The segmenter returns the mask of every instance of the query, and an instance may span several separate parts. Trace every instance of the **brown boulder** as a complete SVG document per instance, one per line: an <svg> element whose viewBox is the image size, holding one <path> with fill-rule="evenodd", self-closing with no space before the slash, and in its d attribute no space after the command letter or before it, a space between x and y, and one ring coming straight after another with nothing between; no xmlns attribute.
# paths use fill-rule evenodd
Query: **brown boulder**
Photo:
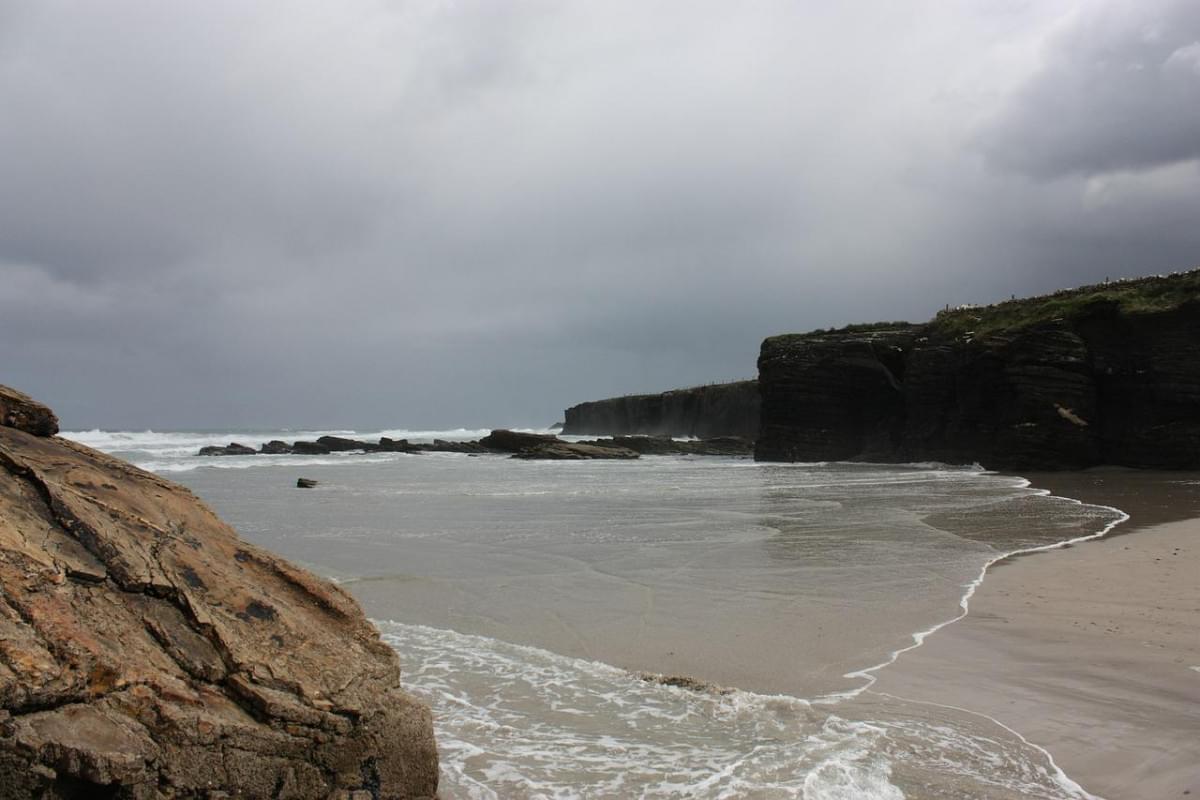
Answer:
<svg viewBox="0 0 1200 800"><path fill-rule="evenodd" d="M16 427L0 427L0 753L0 797L98 797L147 798L208 796L213 791L248 797L331 797L363 791L380 798L433 797L437 787L437 759L429 709L400 690L398 661L347 593L241 539L188 490L68 440L36 437Z"/></svg>

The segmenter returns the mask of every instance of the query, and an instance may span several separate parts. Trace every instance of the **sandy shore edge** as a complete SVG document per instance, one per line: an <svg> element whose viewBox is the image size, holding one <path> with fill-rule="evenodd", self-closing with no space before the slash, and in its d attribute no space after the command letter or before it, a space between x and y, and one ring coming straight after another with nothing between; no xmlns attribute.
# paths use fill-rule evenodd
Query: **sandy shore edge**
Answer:
<svg viewBox="0 0 1200 800"><path fill-rule="evenodd" d="M1107 537L996 563L974 596L967 617L941 631L880 674L873 690L916 701L960 706L998 720L1050 752L1060 767L1088 791L1109 800L1200 797L1200 474L1108 472L1029 476L1034 486L1086 502L1114 506L1130 513L1130 520Z"/></svg>

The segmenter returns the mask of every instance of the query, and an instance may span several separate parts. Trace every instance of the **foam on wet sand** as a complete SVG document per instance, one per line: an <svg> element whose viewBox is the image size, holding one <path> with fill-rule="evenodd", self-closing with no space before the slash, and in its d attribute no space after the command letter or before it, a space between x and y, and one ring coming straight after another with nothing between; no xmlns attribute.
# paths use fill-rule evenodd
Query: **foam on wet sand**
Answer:
<svg viewBox="0 0 1200 800"><path fill-rule="evenodd" d="M1034 485L1090 502L1111 503L1129 512L1131 520L1108 537L996 565L972 600L971 613L881 673L873 690L911 700L966 708L1002 722L1049 751L1062 768L1089 791L1110 800L1168 798L1200 794L1200 670L1200 580L1200 482L1195 475L1106 471L1070 475L1034 476Z"/></svg>

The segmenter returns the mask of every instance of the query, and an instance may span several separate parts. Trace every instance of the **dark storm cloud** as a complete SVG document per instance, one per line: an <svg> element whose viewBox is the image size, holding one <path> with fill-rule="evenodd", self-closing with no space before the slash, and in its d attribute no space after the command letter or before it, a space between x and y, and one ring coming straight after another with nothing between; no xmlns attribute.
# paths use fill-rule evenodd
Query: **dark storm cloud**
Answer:
<svg viewBox="0 0 1200 800"><path fill-rule="evenodd" d="M1186 86L1185 4L1121 16L1058 0L1015 6L1006 2L721 3L401 2L162 4L129 0L86 6L48 1L0 4L0 338L8 344L0 377L52 402L72 426L372 425L440 426L551 423L565 405L595 397L752 375L759 341L768 334L876 318L924 318L946 303L975 302L1117 275L1191 266L1200 247L1192 215L1200 185L1193 165L1155 133L1135 156L1087 139L1086 169L1039 143L1033 117L1086 53L1171 18L1162 35L1158 86ZM1098 96L1111 129L1135 130L1115 100ZM1107 164L1147 166L1143 171L1109 173Z"/></svg>
<svg viewBox="0 0 1200 800"><path fill-rule="evenodd" d="M984 147L997 164L1041 178L1147 169L1200 159L1200 4L1190 0L1142 0L1136 3L1100 3L1084 6L1078 18L1054 39L1043 66L1011 100L1001 117L984 138Z"/></svg>

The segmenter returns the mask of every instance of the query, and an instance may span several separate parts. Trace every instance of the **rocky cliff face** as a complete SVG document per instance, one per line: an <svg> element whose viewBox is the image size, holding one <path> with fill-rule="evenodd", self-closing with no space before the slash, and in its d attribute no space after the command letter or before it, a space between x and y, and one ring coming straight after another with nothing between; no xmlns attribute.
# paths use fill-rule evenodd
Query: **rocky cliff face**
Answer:
<svg viewBox="0 0 1200 800"><path fill-rule="evenodd" d="M1200 468L1200 271L1095 287L981 309L966 309L944 314L927 325L881 325L766 339L759 359L763 420L755 458L771 461L845 460L977 462L996 469L1070 469L1105 464L1152 468Z"/></svg>
<svg viewBox="0 0 1200 800"><path fill-rule="evenodd" d="M349 596L328 583L242 540L187 490L110 457L53 436L57 425L48 409L0 386L0 798L185 797L404 798L433 797L437 786L437 761L429 710L400 690L398 662Z"/></svg>
<svg viewBox="0 0 1200 800"><path fill-rule="evenodd" d="M759 395L756 381L743 381L676 390L660 394L634 395L583 403L566 409L563 433L570 435L636 435L716 437L721 436L738 436L751 440L757 438L759 426Z"/></svg>

